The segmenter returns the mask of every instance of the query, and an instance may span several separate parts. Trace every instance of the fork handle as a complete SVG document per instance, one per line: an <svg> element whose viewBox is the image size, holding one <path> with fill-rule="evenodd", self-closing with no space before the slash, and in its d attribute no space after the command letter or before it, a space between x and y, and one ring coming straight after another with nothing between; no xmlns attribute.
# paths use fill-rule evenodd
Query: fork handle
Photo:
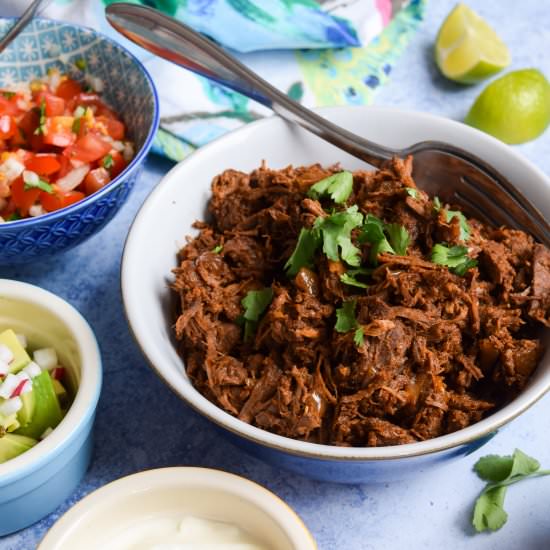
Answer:
<svg viewBox="0 0 550 550"><path fill-rule="evenodd" d="M178 21L151 8L127 3L115 3L106 7L106 16L111 25L122 34L142 47L191 71L238 92L269 108L286 120L297 124L328 142L356 157L361 159L378 168L383 162L400 153L396 150L379 145L341 128L289 98L216 44Z"/></svg>

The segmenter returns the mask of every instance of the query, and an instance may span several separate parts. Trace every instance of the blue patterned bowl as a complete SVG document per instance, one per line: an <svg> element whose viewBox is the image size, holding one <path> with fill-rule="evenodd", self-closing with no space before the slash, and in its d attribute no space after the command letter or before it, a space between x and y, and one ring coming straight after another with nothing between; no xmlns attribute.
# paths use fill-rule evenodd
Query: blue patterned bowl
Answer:
<svg viewBox="0 0 550 550"><path fill-rule="evenodd" d="M133 160L120 175L98 192L67 208L38 217L14 221L0 225L0 264L6 264L26 262L64 250L80 243L104 226L114 215L126 199L137 177L156 132L159 117L158 98L152 79L140 62L123 47L91 29L57 21L36 18L0 56L0 87L6 87L22 81L27 81L44 76L49 68L56 67L78 80L82 80L83 74L75 67L74 62L79 59L85 59L89 73L102 79L106 84L103 96L125 122L130 139L134 141L136 154ZM0 22L0 36L5 34L14 21L10 18L2 18Z"/></svg>

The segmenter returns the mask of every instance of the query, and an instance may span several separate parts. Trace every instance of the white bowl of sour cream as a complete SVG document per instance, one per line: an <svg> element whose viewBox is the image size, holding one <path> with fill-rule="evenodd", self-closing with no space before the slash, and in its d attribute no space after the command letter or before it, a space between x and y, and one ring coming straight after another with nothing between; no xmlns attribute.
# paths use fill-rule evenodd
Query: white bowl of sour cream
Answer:
<svg viewBox="0 0 550 550"><path fill-rule="evenodd" d="M260 485L235 475L212 469L188 467L176 467L151 470L124 477L101 488L84 498L57 521L39 545L39 550L125 550L316 550L316 543L303 523L293 510L275 495Z"/></svg>

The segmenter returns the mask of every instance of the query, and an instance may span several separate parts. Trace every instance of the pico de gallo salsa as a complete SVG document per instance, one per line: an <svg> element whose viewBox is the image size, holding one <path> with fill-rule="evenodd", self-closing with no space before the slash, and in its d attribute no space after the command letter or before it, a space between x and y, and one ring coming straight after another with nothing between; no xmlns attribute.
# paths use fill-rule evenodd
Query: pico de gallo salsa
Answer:
<svg viewBox="0 0 550 550"><path fill-rule="evenodd" d="M125 125L119 117L101 98L102 82L98 79L90 79L95 86L85 86L54 69L43 78L10 90L0 89L0 223L37 216L69 206L98 191L119 174L134 156L133 143L127 140Z"/></svg>

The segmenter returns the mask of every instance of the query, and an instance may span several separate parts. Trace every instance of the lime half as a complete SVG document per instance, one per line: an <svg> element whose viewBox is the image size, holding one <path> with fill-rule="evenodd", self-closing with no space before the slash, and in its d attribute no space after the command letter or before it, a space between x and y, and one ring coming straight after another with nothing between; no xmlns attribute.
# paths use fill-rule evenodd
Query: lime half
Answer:
<svg viewBox="0 0 550 550"><path fill-rule="evenodd" d="M516 144L531 140L543 133L550 123L550 84L543 74L535 69L525 69L511 72L492 82L488 85L475 101L466 117L465 122L496 137L509 144Z"/></svg>
<svg viewBox="0 0 550 550"><path fill-rule="evenodd" d="M444 75L454 81L467 84L479 82L495 74L510 64L510 55L506 46L487 22L467 6L463 4L457 4L444 21L437 36L435 46L435 55L437 64Z"/></svg>

